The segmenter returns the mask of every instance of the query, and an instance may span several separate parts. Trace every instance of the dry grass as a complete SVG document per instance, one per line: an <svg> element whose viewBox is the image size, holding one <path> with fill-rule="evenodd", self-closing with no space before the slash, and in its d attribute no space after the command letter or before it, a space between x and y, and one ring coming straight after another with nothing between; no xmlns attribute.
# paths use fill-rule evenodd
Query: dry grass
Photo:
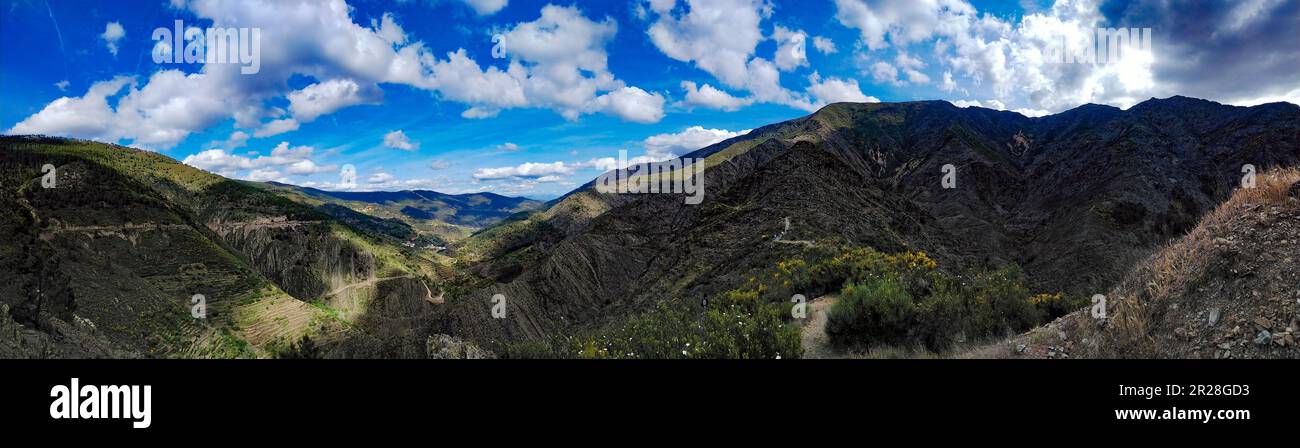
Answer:
<svg viewBox="0 0 1300 448"><path fill-rule="evenodd" d="M848 357L854 359L939 359L943 357L928 350L920 344L912 344L901 346L874 346L865 352L853 352Z"/></svg>
<svg viewBox="0 0 1300 448"><path fill-rule="evenodd" d="M1199 225L1183 238L1173 241L1141 264L1111 294L1109 329L1105 337L1110 343L1102 346L1118 352L1103 355L1146 357L1155 355L1151 337L1152 316L1169 306L1171 301L1189 289L1189 282L1195 281L1216 258L1215 238L1227 229L1252 216L1251 211L1263 206L1279 204L1292 200L1289 195L1293 185L1300 181L1300 169L1290 168L1270 172L1257 177L1256 187L1252 189L1239 189L1223 204L1203 218Z"/></svg>

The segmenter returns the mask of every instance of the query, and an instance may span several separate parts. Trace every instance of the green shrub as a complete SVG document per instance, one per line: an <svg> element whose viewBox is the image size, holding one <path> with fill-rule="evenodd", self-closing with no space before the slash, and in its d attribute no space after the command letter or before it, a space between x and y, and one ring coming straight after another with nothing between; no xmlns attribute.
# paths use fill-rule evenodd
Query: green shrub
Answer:
<svg viewBox="0 0 1300 448"><path fill-rule="evenodd" d="M940 271L936 262L923 252L887 254L869 249L859 248L835 251L812 249L802 258L780 261L772 269L750 276L745 286L716 296L709 308L666 302L617 324L586 335L527 346L516 343L497 349L508 357L653 358L754 358L797 357L802 355L800 328L789 321L792 295L801 294L811 298L838 292L840 301L828 311L826 331L834 344L862 349L886 346L922 346L936 353L950 348L959 341L1001 337L1027 329L1086 304L1086 300L1065 299L1062 294L1030 295L1022 271L1015 266L995 271L962 276Z"/></svg>
<svg viewBox="0 0 1300 448"><path fill-rule="evenodd" d="M1042 322L1045 313L1031 301L1029 292L1023 285L1023 275L1019 269L1012 267L963 279L951 277L934 269L918 276L916 271L880 270L866 277L865 281L847 284L840 292L840 301L832 307L828 316L827 332L833 341L843 345L864 346L921 344L931 351L945 350L962 338L993 338L1025 330Z"/></svg>
<svg viewBox="0 0 1300 448"><path fill-rule="evenodd" d="M1023 273L1016 266L988 273L977 275L973 286L967 295L971 298L970 315L967 319L967 332L979 337L1000 336L1012 331L1022 331L1040 323L1043 318L1042 312L1035 307L1029 300L1031 294L1023 284Z"/></svg>
<svg viewBox="0 0 1300 448"><path fill-rule="evenodd" d="M827 316L827 333L833 339L843 339L853 337L864 337L870 340L893 344L905 342L909 338L918 318L918 309L911 296L895 278L884 277L868 280L864 283L850 283L842 289L840 301L833 306Z"/></svg>

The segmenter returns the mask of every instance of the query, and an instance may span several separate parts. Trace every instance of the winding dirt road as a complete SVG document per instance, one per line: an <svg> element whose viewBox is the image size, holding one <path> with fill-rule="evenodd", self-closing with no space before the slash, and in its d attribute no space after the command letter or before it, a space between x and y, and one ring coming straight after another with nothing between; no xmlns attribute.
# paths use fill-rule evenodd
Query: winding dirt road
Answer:
<svg viewBox="0 0 1300 448"><path fill-rule="evenodd" d="M382 282L400 279L412 279L417 278L413 275L407 274L407 275L373 278L360 282L345 285L325 294L320 298L326 298L338 295L355 288L371 286L376 284ZM436 297L432 296L431 289L424 282L420 282L426 291L425 301L434 304L443 304L445 301L442 294Z"/></svg>
<svg viewBox="0 0 1300 448"><path fill-rule="evenodd" d="M803 324L801 330L804 352L803 359L827 359L844 358L843 354L833 348L825 329L827 322L827 312L839 299L832 296L824 296L810 302L808 308L808 317Z"/></svg>

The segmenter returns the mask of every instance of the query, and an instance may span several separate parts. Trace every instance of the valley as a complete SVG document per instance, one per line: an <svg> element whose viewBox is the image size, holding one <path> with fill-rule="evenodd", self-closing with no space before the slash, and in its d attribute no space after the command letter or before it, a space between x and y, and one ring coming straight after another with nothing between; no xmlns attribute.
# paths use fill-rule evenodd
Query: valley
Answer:
<svg viewBox="0 0 1300 448"><path fill-rule="evenodd" d="M909 320L891 338L948 356L998 357L1047 352L1032 343L997 342L1038 326L1084 325L1075 309L1096 293L1125 298L1136 266L1183 238L1193 238L1240 189L1243 165L1258 167L1261 176L1300 163L1300 106L1278 103L1245 108L1182 97L1149 100L1126 110L1092 104L1040 118L937 101L859 104L838 102L803 118L777 123L682 156L705 161L703 203L689 204L678 194L602 194L591 182L550 203L487 194L449 195L427 191L340 193L281 184L233 181L180 164L162 155L99 143L40 137L3 137L0 164L5 217L3 306L0 350L8 357L297 357L309 338L313 357L429 357L450 346L498 357L634 357L691 352L645 342L643 350L600 348L622 333L634 339L675 326L713 328L710 319L731 315L768 330L724 336L726 325L698 334L700 343L742 344L711 355L752 357L768 351L815 357L886 351L883 321L861 327L844 314L895 287L906 294ZM1115 341L1089 349L1092 357L1218 357L1230 350ZM835 297L812 302L814 323L791 321L787 308L792 294ZM1285 306L1267 313L1271 340L1285 341L1295 311ZM1274 300L1297 280L1281 276L1256 296L1230 293L1242 303ZM1282 342L1281 351L1232 350L1234 356L1294 357L1299 352ZM208 297L208 319L189 318L187 297ZM40 166L56 165L59 185L42 189ZM493 295L505 296L509 310L502 319L489 312ZM1300 217L1281 210L1268 218L1286 229ZM1289 273L1295 258L1277 253L1269 261ZM943 166L955 167L955 188L945 188ZM1300 238L1278 237L1282 248ZM982 343L1014 350L977 349Z"/></svg>

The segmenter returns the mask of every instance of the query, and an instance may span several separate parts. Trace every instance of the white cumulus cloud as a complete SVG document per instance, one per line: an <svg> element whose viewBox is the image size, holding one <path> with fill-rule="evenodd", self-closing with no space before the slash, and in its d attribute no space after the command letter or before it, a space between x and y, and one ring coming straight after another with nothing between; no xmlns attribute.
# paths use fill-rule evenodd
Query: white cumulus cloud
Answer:
<svg viewBox="0 0 1300 448"><path fill-rule="evenodd" d="M125 31L121 24L117 22L108 22L106 25L105 30L99 37L104 41L107 48L112 55L116 56L119 50L118 43L125 35Z"/></svg>
<svg viewBox="0 0 1300 448"><path fill-rule="evenodd" d="M765 39L760 27L764 19L770 17L772 10L770 3L759 0L687 0L687 8L674 7L674 1L651 5L656 18L648 31L651 41L662 53L675 60L691 63L713 76L725 87L747 91L754 102L774 103L809 110L813 107L806 98L783 87L780 82L781 66L792 68L802 64L806 58L803 50L805 34L799 31L799 37L794 37L795 32L787 30L780 36L785 38L784 45L778 45L778 53L772 57L780 59L780 66L769 59L755 56L758 44Z"/></svg>
<svg viewBox="0 0 1300 448"><path fill-rule="evenodd" d="M272 149L269 155L259 155L255 157L248 157L231 153L226 149L209 149L186 157L182 163L227 177L231 177L262 181L271 180L286 182L280 170L297 175L305 175L338 171L338 165L321 164L315 160L315 149L310 146L292 146L287 142L282 142ZM250 170L245 176L238 173L245 170Z"/></svg>
<svg viewBox="0 0 1300 448"><path fill-rule="evenodd" d="M632 122L653 122L662 117L663 96L627 85L609 71L605 48L619 28L611 17L592 21L576 7L544 6L537 20L504 26L507 45L506 67L482 66L462 47L438 57L422 42L412 39L390 13L361 26L353 19L354 9L343 0L278 0L270 3L235 0L191 0L174 2L172 6L207 22L255 27L261 31L260 73L242 76L238 64L207 64L194 74L172 69L156 71L145 80L126 76L98 82L81 97L61 97L12 127L9 133L40 133L133 144L149 149L167 149L216 124L233 119L237 127L260 139L284 133L348 106L379 103L383 84L405 85L435 93L439 100L465 104L465 117L487 118L509 108L540 108L553 110L571 120L592 113L611 114ZM110 23L102 37L112 51L126 33ZM473 2L479 12L496 12L506 5L504 1ZM288 88L290 78L299 76L315 80L313 84L296 92ZM288 111L275 105L288 101Z"/></svg>
<svg viewBox="0 0 1300 448"><path fill-rule="evenodd" d="M576 171L577 167L559 161L548 163L527 162L516 166L492 168L479 168L473 174L473 178L481 180L494 180L516 178L536 179L550 176L569 175Z"/></svg>
<svg viewBox="0 0 1300 448"><path fill-rule="evenodd" d="M774 31L773 38L779 46L774 57L777 67L783 71L789 71L799 67L808 65L806 53L806 44L807 34L801 30L793 30L780 26L776 26Z"/></svg>
<svg viewBox="0 0 1300 448"><path fill-rule="evenodd" d="M678 133L659 134L646 138L644 142L647 156L660 160L683 155L728 139L747 134L751 130L733 131L718 129L708 129L701 126L691 126Z"/></svg>
<svg viewBox="0 0 1300 448"><path fill-rule="evenodd" d="M352 79L333 79L325 82L312 84L298 91L290 92L287 96L290 103L289 112L301 123L310 123L320 116L329 114L341 108L360 104L376 102L377 93L373 91L363 92L363 88Z"/></svg>
<svg viewBox="0 0 1300 448"><path fill-rule="evenodd" d="M809 77L810 85L808 92L815 98L817 106L822 106L833 103L840 102L870 103L879 102L878 98L866 95L861 90L858 81L854 79L833 78L823 78L815 72Z"/></svg>
<svg viewBox="0 0 1300 448"><path fill-rule="evenodd" d="M753 99L739 98L718 89L708 84L700 86L691 81L683 81L681 85L686 94L683 104L689 107L697 106L728 111L735 111L752 103Z"/></svg>
<svg viewBox="0 0 1300 448"><path fill-rule="evenodd" d="M816 49L823 54L827 55L836 54L838 50L833 40L829 38L821 36L817 36L813 38L813 44Z"/></svg>
<svg viewBox="0 0 1300 448"><path fill-rule="evenodd" d="M414 142L401 130L395 130L385 134L383 141L383 145L388 148L398 149L405 151L413 151L419 148L419 142Z"/></svg>

